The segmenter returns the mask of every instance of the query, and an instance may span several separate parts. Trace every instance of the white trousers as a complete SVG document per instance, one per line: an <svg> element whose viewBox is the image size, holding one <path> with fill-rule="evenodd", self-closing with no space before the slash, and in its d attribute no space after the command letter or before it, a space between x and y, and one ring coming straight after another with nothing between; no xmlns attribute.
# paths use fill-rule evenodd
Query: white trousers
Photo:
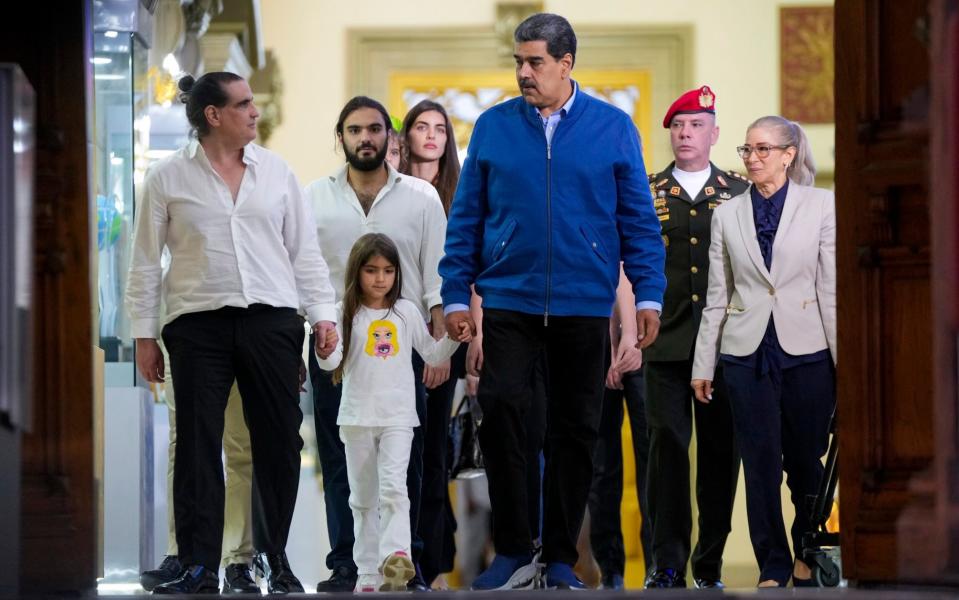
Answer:
<svg viewBox="0 0 959 600"><path fill-rule="evenodd" d="M350 490L349 503L353 515L355 540L353 552L359 575L374 575L385 558L393 552L403 551L410 555L410 505L406 481L413 434L413 428L405 426L380 427L340 426L340 436L344 444Z"/></svg>

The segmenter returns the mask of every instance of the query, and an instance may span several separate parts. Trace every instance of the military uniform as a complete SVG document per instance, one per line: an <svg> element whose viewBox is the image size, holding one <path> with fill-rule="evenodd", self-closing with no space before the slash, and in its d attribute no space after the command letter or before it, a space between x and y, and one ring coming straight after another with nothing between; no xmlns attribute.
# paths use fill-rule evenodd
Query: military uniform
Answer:
<svg viewBox="0 0 959 600"><path fill-rule="evenodd" d="M696 493L699 510L699 539L692 557L693 576L698 580L720 580L722 555L729 530L740 462L733 435L732 420L720 368L717 372L712 401L708 404L695 403L690 385L694 345L707 295L711 217L715 207L748 189L748 181L735 172L723 172L710 162L712 171L702 190L692 199L672 175L673 163L660 173L649 174L649 182L667 253L665 267L667 283L658 339L644 351L647 412L650 440L647 492L652 531L652 558L655 570L671 569L683 574L690 554L691 519L688 448L695 417L697 436L697 470Z"/></svg>

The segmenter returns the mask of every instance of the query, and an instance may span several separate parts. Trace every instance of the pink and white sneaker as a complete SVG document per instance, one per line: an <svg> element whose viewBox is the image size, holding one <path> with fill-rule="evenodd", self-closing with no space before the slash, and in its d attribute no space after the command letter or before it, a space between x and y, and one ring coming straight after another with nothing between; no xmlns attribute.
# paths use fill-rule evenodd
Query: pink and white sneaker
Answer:
<svg viewBox="0 0 959 600"><path fill-rule="evenodd" d="M406 591L408 582L415 576L415 568L412 561L406 552L402 551L396 551L387 556L382 565L380 571L383 577L383 581L379 589L381 591Z"/></svg>
<svg viewBox="0 0 959 600"><path fill-rule="evenodd" d="M376 592L379 582L379 576L375 574L360 574L358 577L354 592L358 593L371 592Z"/></svg>

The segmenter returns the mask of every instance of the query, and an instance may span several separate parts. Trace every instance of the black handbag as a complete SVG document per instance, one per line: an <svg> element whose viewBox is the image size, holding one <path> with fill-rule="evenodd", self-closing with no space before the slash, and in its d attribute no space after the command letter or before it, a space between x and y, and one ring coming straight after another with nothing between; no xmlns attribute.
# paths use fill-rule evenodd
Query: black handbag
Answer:
<svg viewBox="0 0 959 600"><path fill-rule="evenodd" d="M472 479L485 474L484 463L479 441L478 433L482 418L482 411L475 396L464 395L456 409L450 421L448 441L448 470L450 479Z"/></svg>

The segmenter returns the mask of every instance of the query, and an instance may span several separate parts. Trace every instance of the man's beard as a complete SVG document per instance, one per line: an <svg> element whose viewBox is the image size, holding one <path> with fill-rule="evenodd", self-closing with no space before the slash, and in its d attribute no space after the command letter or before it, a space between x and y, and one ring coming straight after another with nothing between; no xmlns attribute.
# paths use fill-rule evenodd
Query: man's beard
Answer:
<svg viewBox="0 0 959 600"><path fill-rule="evenodd" d="M378 150L374 156L368 158L360 157L358 151L355 153L344 147L347 161L352 168L366 172L373 171L383 166L388 149L388 143L384 143L384 145ZM361 146L360 150L374 147L371 145Z"/></svg>

